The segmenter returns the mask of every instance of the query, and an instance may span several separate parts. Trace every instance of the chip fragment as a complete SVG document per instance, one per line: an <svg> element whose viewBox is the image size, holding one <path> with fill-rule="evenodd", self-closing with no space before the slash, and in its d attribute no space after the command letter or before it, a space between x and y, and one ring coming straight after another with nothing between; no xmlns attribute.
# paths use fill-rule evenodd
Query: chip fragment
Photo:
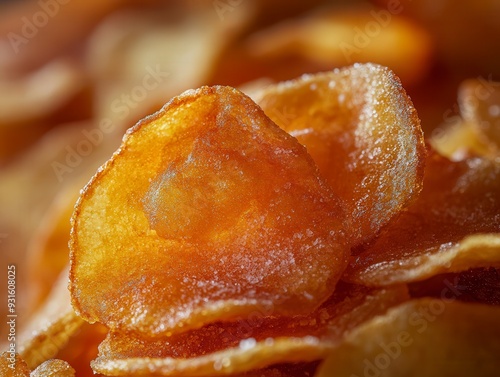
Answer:
<svg viewBox="0 0 500 377"><path fill-rule="evenodd" d="M207 323L231 318L273 305L274 315L287 315L311 312L329 297L346 265L350 249L343 232L345 218L340 202L318 174L316 167L304 148L267 118L260 108L241 92L227 87L204 87L175 98L160 111L128 131L122 146L87 185L75 209L70 247L71 255L70 287L74 308L89 322L99 321L111 328L158 336L200 327Z"/></svg>
<svg viewBox="0 0 500 377"><path fill-rule="evenodd" d="M439 273L463 271L473 267L500 266L500 185L500 165L494 160L475 158L453 162L432 151L428 158L422 194L415 203L384 229L378 239L351 257L351 262L343 277L347 281L374 286L379 286L423 280Z"/></svg>
<svg viewBox="0 0 500 377"><path fill-rule="evenodd" d="M422 299L408 302L392 309L385 315L376 317L360 326L347 336L345 341L339 348L335 349L319 369L316 377L347 376L438 376L442 377L473 376L496 376L500 367L500 328L497 321L500 316L500 308L486 305L429 299Z"/></svg>
<svg viewBox="0 0 500 377"><path fill-rule="evenodd" d="M299 79L270 86L255 96L257 102L271 119L305 146L334 191L347 205L347 211L351 219L349 235L354 238L354 243L359 243L372 239L384 225L417 197L421 189L426 151L417 113L397 78L389 69L373 64L356 64L350 67L314 75L306 75Z"/></svg>

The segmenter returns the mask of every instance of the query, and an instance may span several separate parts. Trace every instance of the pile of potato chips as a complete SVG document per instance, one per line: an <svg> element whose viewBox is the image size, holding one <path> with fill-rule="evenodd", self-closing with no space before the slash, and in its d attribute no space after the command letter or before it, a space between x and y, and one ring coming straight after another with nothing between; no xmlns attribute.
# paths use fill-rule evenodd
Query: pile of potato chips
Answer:
<svg viewBox="0 0 500 377"><path fill-rule="evenodd" d="M3 6L0 21L0 259L10 282L0 289L12 305L1 305L0 376L236 376L240 377L429 376L496 376L500 367L500 68L497 51L500 9L494 1L476 3L389 1L310 2L290 1L138 1L28 0ZM448 36L451 29L462 37L459 44ZM463 34L467 21L472 32Z"/></svg>

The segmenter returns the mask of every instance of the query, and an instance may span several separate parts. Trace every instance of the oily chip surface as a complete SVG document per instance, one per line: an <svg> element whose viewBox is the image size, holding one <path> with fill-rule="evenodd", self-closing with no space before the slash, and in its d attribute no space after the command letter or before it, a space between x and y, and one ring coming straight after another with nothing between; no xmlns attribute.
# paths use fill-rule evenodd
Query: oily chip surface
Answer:
<svg viewBox="0 0 500 377"><path fill-rule="evenodd" d="M425 148L419 119L411 101L403 89L399 80L389 69L373 64L356 64L350 67L314 75L305 75L299 79L270 86L254 96L256 100L270 118L307 148L322 173L336 194L346 203L351 222L349 234L353 237L353 243L361 243L370 239L394 216L415 199L421 190L425 157Z"/></svg>
<svg viewBox="0 0 500 377"><path fill-rule="evenodd" d="M365 247L359 254L352 257L350 264L343 278L347 281L374 286L379 286L423 280L439 273L463 271L475 267L500 266L500 185L500 166L497 161L479 158L474 158L453 162L432 151L427 160L423 191L417 201L388 226L374 243Z"/></svg>
<svg viewBox="0 0 500 377"><path fill-rule="evenodd" d="M303 314L314 310L330 296L347 263L349 250L344 233L345 219L341 203L317 172L317 168L303 146L269 120L256 104L236 89L215 86L189 91L171 101L160 111L128 131L121 147L93 178L83 191L72 219L70 288L74 307L83 318L91 322L99 321L111 328L158 336L200 327L206 323L225 320L273 305L274 315Z"/></svg>

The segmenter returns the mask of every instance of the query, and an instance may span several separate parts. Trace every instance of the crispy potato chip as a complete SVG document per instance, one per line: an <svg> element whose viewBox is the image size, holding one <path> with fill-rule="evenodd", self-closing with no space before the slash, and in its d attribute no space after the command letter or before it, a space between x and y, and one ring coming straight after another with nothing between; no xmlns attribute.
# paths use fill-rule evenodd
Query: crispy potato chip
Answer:
<svg viewBox="0 0 500 377"><path fill-rule="evenodd" d="M385 289L374 290L365 287L340 284L333 296L316 311L310 315L284 318L268 317L269 313L252 313L249 317L236 322L211 324L202 328L164 338L148 339L143 336L111 332L99 348L99 357L93 364L94 371L106 374L112 370L117 375L139 374L148 368L148 359L155 365L150 372L165 375L224 375L230 373L237 373L281 362L311 361L321 358L325 349L332 346L346 333L365 321L408 299L407 286L396 286Z"/></svg>
<svg viewBox="0 0 500 377"><path fill-rule="evenodd" d="M437 376L441 377L478 376L496 376L500 367L500 328L497 323L500 316L500 308L491 306L429 299L423 299L408 302L390 310L386 315L377 317L361 325L347 336L344 342L339 348L335 349L319 369L316 377L349 376Z"/></svg>
<svg viewBox="0 0 500 377"><path fill-rule="evenodd" d="M291 362L305 362L314 361L325 357L332 348L332 344L320 341L312 336L304 338L278 338L268 342L259 342L249 349L242 350L238 349L229 349L193 359L178 359L166 358L162 359L148 358L136 358L105 360L98 359L92 363L93 370L106 375L125 376L138 376L151 373L155 375L183 377L208 376L221 376L261 368L268 365L284 361Z"/></svg>
<svg viewBox="0 0 500 377"><path fill-rule="evenodd" d="M347 211L351 216L350 234L357 243L371 239L395 215L416 198L421 189L425 156L423 137L416 111L397 78L390 70L373 64L357 65L332 72L304 76L300 79L271 86L255 98L267 115L282 128L298 139L307 149L336 194L347 203Z"/></svg>
<svg viewBox="0 0 500 377"><path fill-rule="evenodd" d="M237 90L227 87L205 87L195 91L189 91L171 101L159 112L130 129L121 147L85 188L75 210L72 230L70 287L74 307L87 321L104 323L112 329L124 329L154 335L163 335L198 327L209 322L228 319L274 305L274 315L310 313L329 297L347 262L350 246L345 244L344 225L345 216L338 201L328 186L317 174L317 169L303 147L269 120L258 106Z"/></svg>
<svg viewBox="0 0 500 377"><path fill-rule="evenodd" d="M433 152L428 158L423 191L417 201L382 231L381 236L372 244L365 247L359 254L352 257L350 264L343 278L347 281L374 286L379 286L423 280L433 275L446 272L458 272L473 267L500 266L500 168L500 164L494 161L477 158L453 162Z"/></svg>
<svg viewBox="0 0 500 377"><path fill-rule="evenodd" d="M340 10L338 6L327 9L322 9L304 18L286 21L259 32L252 36L248 42L248 49L256 56L265 60L299 58L312 61L321 66L323 70L349 65L355 62L372 62L386 66L395 71L405 84L417 83L429 70L432 52L432 43L429 34L412 20L393 14L386 10L378 10L370 6L358 6L344 7Z"/></svg>
<svg viewBox="0 0 500 377"><path fill-rule="evenodd" d="M31 374L30 377L75 377L75 370L65 361L57 359L52 359L47 361L46 361L35 369Z"/></svg>
<svg viewBox="0 0 500 377"><path fill-rule="evenodd" d="M0 355L0 375L4 377L30 377L30 370L25 361L15 352L2 352Z"/></svg>

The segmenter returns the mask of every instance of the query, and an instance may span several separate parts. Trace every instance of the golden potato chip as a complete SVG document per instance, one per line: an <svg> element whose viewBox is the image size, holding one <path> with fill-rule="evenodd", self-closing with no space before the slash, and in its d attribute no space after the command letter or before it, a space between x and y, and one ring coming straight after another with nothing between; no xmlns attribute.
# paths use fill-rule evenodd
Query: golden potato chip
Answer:
<svg viewBox="0 0 500 377"><path fill-rule="evenodd" d="M372 62L386 66L395 71L405 84L418 83L429 71L432 52L432 43L429 34L415 22L391 12L368 6L355 6L350 7L323 9L301 19L289 20L258 32L248 40L248 48L254 56L268 60L267 65L271 65L269 60L299 58L315 62L323 70L346 66L358 62Z"/></svg>
<svg viewBox="0 0 500 377"><path fill-rule="evenodd" d="M343 230L345 217L338 200L317 173L315 165L302 146L268 119L257 105L237 90L226 87L204 87L174 98L159 112L130 129L121 147L85 188L75 210L72 230L70 287L74 308L89 322L99 321L113 329L133 331L157 336L199 327L206 323L231 318L274 305L274 315L310 313L329 297L347 262L349 250Z"/></svg>
<svg viewBox="0 0 500 377"><path fill-rule="evenodd" d="M300 79L271 86L255 96L257 102L271 119L305 146L334 191L346 203L351 222L349 233L357 244L370 239L395 215L416 198L421 189L425 156L423 137L416 111L397 77L388 69L372 64L356 65L331 72L304 76Z"/></svg>
<svg viewBox="0 0 500 377"><path fill-rule="evenodd" d="M31 374L30 377L75 377L75 370L65 361L57 359L52 359L47 361L46 361L35 369Z"/></svg>
<svg viewBox="0 0 500 377"><path fill-rule="evenodd" d="M500 367L500 328L497 323L500 316L500 308L492 306L431 299L423 299L408 302L392 309L388 313L366 322L347 335L342 345L331 352L324 364L320 366L316 377L347 376L437 376L441 377L478 376L496 376Z"/></svg>
<svg viewBox="0 0 500 377"><path fill-rule="evenodd" d="M380 237L372 244L368 245L356 255L352 256L350 264L343 278L347 281L374 286L380 286L422 280L439 273L461 271L474 267L500 266L500 179L500 163L491 160L476 158L453 162L433 152L428 158L424 181L424 188L418 200L382 231Z"/></svg>
<svg viewBox="0 0 500 377"><path fill-rule="evenodd" d="M230 373L239 373L256 368L262 368L268 365L283 362L311 361L321 358L326 348L330 347L341 339L343 335L365 321L408 299L407 286L396 286L385 289L374 290L365 287L339 284L333 296L316 311L309 316L284 317L272 317L272 313L253 313L248 317L235 322L210 324L202 328L162 338L150 339L137 335L111 332L99 348L99 358L92 364L95 371L106 374L112 370L117 375L139 374L149 368L150 372L165 375L224 375ZM152 362L153 367L148 366L148 360Z"/></svg>
<svg viewBox="0 0 500 377"><path fill-rule="evenodd" d="M249 349L230 349L192 359L181 359L165 358L161 359L149 358L135 358L104 360L98 359L92 363L93 370L102 374L120 376L138 376L150 373L155 375L183 377L208 376L221 376L264 367L264 366L284 361L291 362L303 362L314 361L325 357L331 349L332 345L325 342L320 342L317 338L311 337L304 338L280 338L267 342L260 342L254 345Z"/></svg>
<svg viewBox="0 0 500 377"><path fill-rule="evenodd" d="M0 355L0 375L4 377L30 377L30 370L27 365L25 361L13 350L13 352L2 352Z"/></svg>

